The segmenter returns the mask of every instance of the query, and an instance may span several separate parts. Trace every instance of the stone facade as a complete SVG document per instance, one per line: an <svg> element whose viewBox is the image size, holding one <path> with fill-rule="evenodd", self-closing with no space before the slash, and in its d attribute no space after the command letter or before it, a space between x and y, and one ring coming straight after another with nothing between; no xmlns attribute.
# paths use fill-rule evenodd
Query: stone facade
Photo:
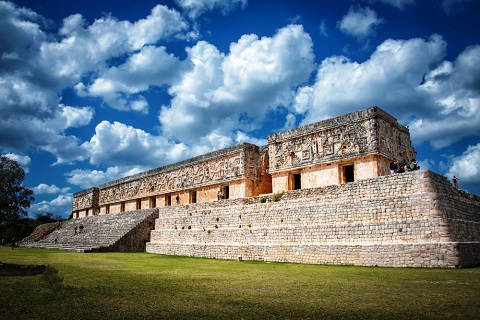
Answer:
<svg viewBox="0 0 480 320"><path fill-rule="evenodd" d="M275 261L322 264L409 267L449 267L472 266L480 264L480 197L453 188L446 178L429 171L415 171L320 188L288 191L281 196L280 201L273 201L273 196L249 198L216 202L186 205L178 208L159 208L159 216L147 247L147 252L166 254L228 259Z"/></svg>
<svg viewBox="0 0 480 320"><path fill-rule="evenodd" d="M271 135L267 137L270 160L269 174L272 174L273 192L279 192L285 190L320 187L385 175L389 174L389 163L395 158L405 163L415 158L415 152L411 144L408 129L397 122L395 118L376 107L364 110Z"/></svg>
<svg viewBox="0 0 480 320"><path fill-rule="evenodd" d="M100 185L100 198L101 214L121 212L161 206L179 205L188 203L205 202L216 200L221 189L225 198L237 198L254 195L257 178L257 173L256 169L259 147L245 143L240 145L224 149L171 165L159 168L126 178Z"/></svg>
<svg viewBox="0 0 480 320"><path fill-rule="evenodd" d="M247 143L242 144L169 165L103 184L98 188L93 188L74 194L74 203L72 208L75 218L85 217L92 213L108 214L166 206L174 206L188 203L205 202L217 200L220 189L224 198L238 198L248 196L252 196L265 189L269 192L269 184L265 172L261 165L263 148ZM89 200L95 196L95 203Z"/></svg>
<svg viewBox="0 0 480 320"><path fill-rule="evenodd" d="M72 207L73 217L78 218L92 215L96 215L100 212L99 197L99 188L91 188L74 194L74 199Z"/></svg>
<svg viewBox="0 0 480 320"><path fill-rule="evenodd" d="M415 151L411 145L408 129L400 124L392 117L377 107L372 107L338 117L267 136L268 145L261 147L246 143L220 150L183 161L103 184L98 188L94 188L74 194L73 212L75 219L93 214L109 214L151 208L217 201L219 190L227 200L298 189L312 188L345 183L389 174L389 163L395 158L408 162L414 157Z"/></svg>
<svg viewBox="0 0 480 320"><path fill-rule="evenodd" d="M409 267L451 267L480 265L480 197L453 188L446 178L429 171L417 171L390 175L389 165L393 158L405 163L414 158L415 151L411 145L408 129L377 107L367 109L268 136L268 144L261 147L246 143L217 151L114 181L74 194L73 212L75 219L97 214L103 215L149 209L159 213L145 250L154 253L229 259L236 259L328 264ZM216 198L220 190L224 194L223 200Z"/></svg>

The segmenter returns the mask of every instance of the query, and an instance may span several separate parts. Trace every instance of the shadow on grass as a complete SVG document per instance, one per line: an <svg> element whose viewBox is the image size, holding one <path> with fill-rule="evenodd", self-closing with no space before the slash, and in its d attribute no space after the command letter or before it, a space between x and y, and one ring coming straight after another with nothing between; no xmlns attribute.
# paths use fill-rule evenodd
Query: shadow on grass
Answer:
<svg viewBox="0 0 480 320"><path fill-rule="evenodd" d="M480 285L480 269L403 269L324 266L253 262L237 262L143 254L79 254L35 249L13 250L2 250L0 254L12 265L4 266L0 280L0 319L70 319L80 320L109 319L203 319L207 320L226 319L238 320L295 319L366 319L370 320L389 319L477 319L480 312L478 296ZM19 266L12 263L24 264L30 266Z"/></svg>
<svg viewBox="0 0 480 320"><path fill-rule="evenodd" d="M41 274L45 272L47 268L45 265L21 265L4 263L0 263L0 276L29 276Z"/></svg>

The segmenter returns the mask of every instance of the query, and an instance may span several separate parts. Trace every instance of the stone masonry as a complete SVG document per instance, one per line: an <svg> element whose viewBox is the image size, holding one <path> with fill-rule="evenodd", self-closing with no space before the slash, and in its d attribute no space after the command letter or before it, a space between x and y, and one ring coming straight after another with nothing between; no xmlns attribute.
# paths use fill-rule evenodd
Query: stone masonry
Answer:
<svg viewBox="0 0 480 320"><path fill-rule="evenodd" d="M389 164L395 158L406 164L414 157L415 151L411 144L408 128L398 123L396 119L376 106L366 109L267 136L268 145L260 147L252 144L246 143L226 148L110 182L75 194L72 209L75 218L99 214L111 214L135 210L215 201L220 193L223 199L234 199L291 190L328 186L381 176L389 174Z"/></svg>
<svg viewBox="0 0 480 320"><path fill-rule="evenodd" d="M346 184L319 188L290 191L274 197L281 197L280 201L272 201L272 195L264 198L258 197L190 205L174 208L159 208L159 216L147 247L147 252L166 254L228 259L275 261L322 264L405 267L466 267L480 264L480 197L453 188L446 178L429 171L417 171L363 180Z"/></svg>
<svg viewBox="0 0 480 320"><path fill-rule="evenodd" d="M405 165L415 158L415 151L411 143L408 128L398 123L396 119L376 106L267 136L268 145L261 146L245 143L216 151L103 184L98 187L75 193L72 212L75 219L92 218L92 222L109 223L108 217L150 210L159 215L145 250L154 253L217 258L348 265L422 267L452 267L480 265L480 197L453 188L446 178L429 171L416 171L390 175L390 163L395 159Z"/></svg>

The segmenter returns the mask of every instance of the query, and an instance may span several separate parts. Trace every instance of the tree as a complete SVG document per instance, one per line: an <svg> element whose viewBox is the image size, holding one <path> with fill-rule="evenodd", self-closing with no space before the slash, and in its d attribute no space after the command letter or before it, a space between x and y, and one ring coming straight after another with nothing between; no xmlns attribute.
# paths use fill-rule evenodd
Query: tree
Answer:
<svg viewBox="0 0 480 320"><path fill-rule="evenodd" d="M12 224L27 216L27 212L23 209L30 207L30 203L36 199L32 196L33 191L26 186L22 185L25 175L24 171L17 162L4 156L0 156L0 225L5 225Z"/></svg>
<svg viewBox="0 0 480 320"><path fill-rule="evenodd" d="M62 220L62 217L58 215L54 216L53 215L52 213L48 212L44 213L37 213L34 215L36 219L37 222L42 223L48 223Z"/></svg>

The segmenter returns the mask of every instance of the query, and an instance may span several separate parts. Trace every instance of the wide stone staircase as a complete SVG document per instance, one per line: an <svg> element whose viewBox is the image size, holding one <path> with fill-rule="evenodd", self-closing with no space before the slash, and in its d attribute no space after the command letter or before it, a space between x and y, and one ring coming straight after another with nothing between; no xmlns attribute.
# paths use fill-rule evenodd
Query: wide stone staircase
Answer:
<svg viewBox="0 0 480 320"><path fill-rule="evenodd" d="M79 252L126 252L145 251L145 243L150 239L150 230L154 229L155 225L155 220L158 216L158 209L147 209L113 214L92 216L70 220L41 240L32 242L22 242L21 246L51 249L58 249ZM80 231L80 226L84 227Z"/></svg>

